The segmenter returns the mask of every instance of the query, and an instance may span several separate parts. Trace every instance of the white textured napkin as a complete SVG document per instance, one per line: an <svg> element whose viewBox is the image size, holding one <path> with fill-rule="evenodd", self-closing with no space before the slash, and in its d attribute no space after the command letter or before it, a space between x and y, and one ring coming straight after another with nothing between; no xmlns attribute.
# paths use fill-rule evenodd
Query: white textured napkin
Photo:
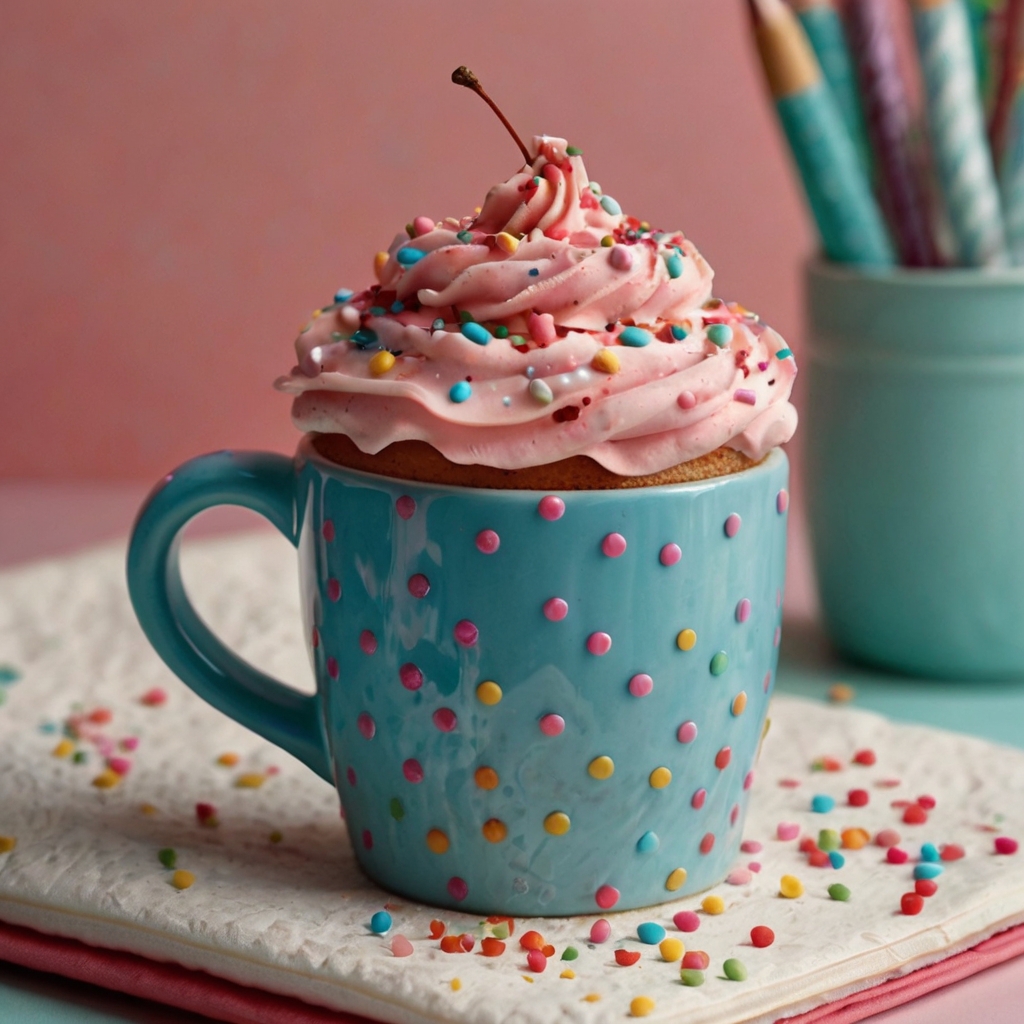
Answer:
<svg viewBox="0 0 1024 1024"><path fill-rule="evenodd" d="M590 1022L623 1019L636 995L655 1002L650 1018L700 1024L776 1020L941 959L1024 919L1024 854L995 855L994 835L1024 836L1024 753L955 734L889 722L875 715L776 697L745 834L764 848L741 856L736 866L761 865L747 884L718 886L727 908L718 917L702 913L699 931L683 935L671 923L676 910L700 908L701 896L611 917L612 937L605 945L589 946L590 918L520 921L503 957L472 954L446 954L428 937L431 918L443 919L451 932L478 934L479 918L427 908L391 897L367 881L355 866L334 791L294 760L205 705L167 671L144 640L127 602L121 548L109 548L0 575L0 660L22 676L0 688L0 836L17 838L13 851L0 854L0 920L207 971L217 976L390 1022ZM294 555L283 540L263 534L187 546L184 567L197 603L228 643L263 668L309 688L310 671L300 639ZM793 842L775 838L779 821L795 822L814 837L820 828L897 828L912 859L902 866L889 865L878 845L847 851L841 870L812 868ZM680 986L678 968L637 940L636 926L650 919L710 956L711 966L700 989ZM913 890L912 869L924 841L962 844L967 856L946 864L936 893L917 917L899 913L901 894ZM532 925L558 950L543 974L530 974L517 937ZM897 800L936 799L926 825L904 825ZM169 847L196 882L178 892L157 855ZM52 754L72 717L87 736L73 743L86 762ZM107 758L122 758L131 768L113 788L96 787ZM369 918L387 904L395 923L389 936L371 935ZM795 901L777 895L782 874L798 875L807 891ZM744 983L724 980L721 963L731 956L743 961L750 975ZM764 923L776 932L772 947L753 948L749 929ZM394 958L390 941L398 932L413 941L413 955ZM836 797L836 809L822 815L809 809L814 793ZM869 807L848 807L845 794L854 787L870 792ZM639 964L617 966L614 949L641 950ZM166 703L151 707L139 699L155 686L167 691ZM196 803L213 805L218 825L199 824ZM826 889L838 881L853 893L848 903L831 900ZM874 767L850 764L861 747L876 751ZM812 771L814 760L838 758L840 771ZM216 763L228 751L240 755L233 768ZM572 963L558 959L569 944L580 952ZM246 774L263 783L254 789L236 785Z"/></svg>

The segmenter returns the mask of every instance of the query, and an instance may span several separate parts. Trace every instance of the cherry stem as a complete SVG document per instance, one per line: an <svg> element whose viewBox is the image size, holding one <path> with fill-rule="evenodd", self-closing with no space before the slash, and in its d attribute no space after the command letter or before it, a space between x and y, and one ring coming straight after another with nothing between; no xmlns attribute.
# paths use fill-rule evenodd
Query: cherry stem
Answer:
<svg viewBox="0 0 1024 1024"><path fill-rule="evenodd" d="M460 66L452 74L452 82L465 87L477 93L488 105L496 115L519 147L527 164L533 163L529 151L507 118L485 91L474 73L464 66Z"/></svg>

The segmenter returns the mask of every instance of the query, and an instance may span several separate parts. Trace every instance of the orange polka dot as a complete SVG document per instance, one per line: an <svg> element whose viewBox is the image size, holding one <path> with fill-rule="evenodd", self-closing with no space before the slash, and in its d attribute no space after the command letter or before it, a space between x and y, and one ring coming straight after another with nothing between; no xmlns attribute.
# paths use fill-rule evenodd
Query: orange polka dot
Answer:
<svg viewBox="0 0 1024 1024"><path fill-rule="evenodd" d="M507 836L507 826L500 819L492 818L485 822L481 829L485 839L492 843L501 843Z"/></svg>
<svg viewBox="0 0 1024 1024"><path fill-rule="evenodd" d="M482 766L476 770L474 777L475 782L478 787L485 790L492 790L498 787L500 781L497 772L492 768L488 766Z"/></svg>

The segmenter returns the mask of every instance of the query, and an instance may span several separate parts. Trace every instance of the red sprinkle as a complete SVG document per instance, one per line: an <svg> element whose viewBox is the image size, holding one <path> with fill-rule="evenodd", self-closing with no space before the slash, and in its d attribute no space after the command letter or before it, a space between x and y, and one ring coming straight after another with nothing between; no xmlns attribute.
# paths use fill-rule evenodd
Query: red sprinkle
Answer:
<svg viewBox="0 0 1024 1024"><path fill-rule="evenodd" d="M994 846L996 854L1007 855L1015 854L1018 850L1019 845L1017 840L1010 837L1001 836L994 839Z"/></svg>
<svg viewBox="0 0 1024 1024"><path fill-rule="evenodd" d="M710 958L706 952L698 950L685 952L682 963L682 968L687 969L706 970L710 962Z"/></svg>
<svg viewBox="0 0 1024 1024"><path fill-rule="evenodd" d="M439 920L435 919L430 922L429 931L431 939L439 939L445 934L445 924Z"/></svg>
<svg viewBox="0 0 1024 1024"><path fill-rule="evenodd" d="M965 852L962 846L958 844L946 844L941 847L941 852L940 856L943 861L953 861L961 859L965 856Z"/></svg>
<svg viewBox="0 0 1024 1024"><path fill-rule="evenodd" d="M98 708L90 713L87 717L88 721L95 724L108 724L112 719L113 715L112 711L106 708Z"/></svg>
<svg viewBox="0 0 1024 1024"><path fill-rule="evenodd" d="M936 802L935 798L929 795L923 795L918 798L917 803L926 810L934 809Z"/></svg>
<svg viewBox="0 0 1024 1024"><path fill-rule="evenodd" d="M542 950L545 944L543 937L540 933L534 930L530 930L523 934L519 941L521 947L528 950Z"/></svg>
<svg viewBox="0 0 1024 1024"><path fill-rule="evenodd" d="M817 868L822 868L830 866L831 862L828 853L818 849L814 849L808 855L808 862L810 866Z"/></svg>
<svg viewBox="0 0 1024 1024"><path fill-rule="evenodd" d="M875 835L875 844L883 848L895 846L900 842L900 834L894 829L884 829Z"/></svg>
<svg viewBox="0 0 1024 1024"><path fill-rule="evenodd" d="M501 955L505 952L506 946L504 942L494 937L486 937L481 940L481 954L486 957L496 957Z"/></svg>
<svg viewBox="0 0 1024 1024"><path fill-rule="evenodd" d="M923 897L929 897L934 895L938 889L938 885L934 880L922 878L915 881L915 890L917 894Z"/></svg>
<svg viewBox="0 0 1024 1024"><path fill-rule="evenodd" d="M465 951L461 942L461 936L450 934L442 937L440 943L441 950L446 953L464 953Z"/></svg>
<svg viewBox="0 0 1024 1024"><path fill-rule="evenodd" d="M141 703L146 706L159 706L165 703L167 699L167 693L162 688L156 687L146 692L140 699Z"/></svg>
<svg viewBox="0 0 1024 1024"><path fill-rule="evenodd" d="M618 965L623 966L630 966L638 962L641 956L640 952L624 949L617 949L614 953L615 959Z"/></svg>
<svg viewBox="0 0 1024 1024"><path fill-rule="evenodd" d="M200 824L215 823L216 813L216 809L212 804L200 802L195 805L195 811L197 819Z"/></svg>
<svg viewBox="0 0 1024 1024"><path fill-rule="evenodd" d="M758 948L765 948L769 946L774 942L775 936L773 930L765 925L752 927L750 934L752 944Z"/></svg>
<svg viewBox="0 0 1024 1024"><path fill-rule="evenodd" d="M848 802L850 806L859 807L866 806L870 800L870 796L868 791L863 789L851 789L848 794Z"/></svg>
<svg viewBox="0 0 1024 1024"><path fill-rule="evenodd" d="M892 864L902 864L907 862L909 854L905 851L896 846L887 849L887 861Z"/></svg>
<svg viewBox="0 0 1024 1024"><path fill-rule="evenodd" d="M471 952L475 944L475 940L474 936L468 933L463 933L459 938L460 944L465 951Z"/></svg>
<svg viewBox="0 0 1024 1024"><path fill-rule="evenodd" d="M902 894L901 900L901 910L905 915L912 916L919 914L924 907L924 898L916 892Z"/></svg>
<svg viewBox="0 0 1024 1024"><path fill-rule="evenodd" d="M907 807L904 812L902 821L907 824L917 825L926 823L928 819L927 810L918 804Z"/></svg>
<svg viewBox="0 0 1024 1024"><path fill-rule="evenodd" d="M863 749L856 752L853 758L853 762L859 765L866 766L873 766L877 760L875 752L870 749Z"/></svg>
<svg viewBox="0 0 1024 1024"><path fill-rule="evenodd" d="M800 852L807 854L817 850L817 844L814 838L810 836L806 836L801 839L799 846Z"/></svg>

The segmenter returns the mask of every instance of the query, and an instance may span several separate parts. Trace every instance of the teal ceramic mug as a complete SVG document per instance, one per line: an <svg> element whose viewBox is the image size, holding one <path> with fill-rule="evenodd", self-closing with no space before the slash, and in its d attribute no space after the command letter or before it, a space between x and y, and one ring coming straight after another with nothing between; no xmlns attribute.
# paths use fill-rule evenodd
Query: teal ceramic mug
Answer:
<svg viewBox="0 0 1024 1024"><path fill-rule="evenodd" d="M815 564L826 628L843 654L879 666L926 677L989 678L1024 676L1024 291L1024 270L982 271L965 270L872 272L814 261L806 275L808 405L805 419L807 499Z"/></svg>
<svg viewBox="0 0 1024 1024"><path fill-rule="evenodd" d="M787 460L780 450L745 472L701 482L626 490L546 492L456 487L418 483L341 468L320 456L307 436L294 460L263 453L220 453L195 459L164 478L139 514L128 555L128 588L141 625L166 664L207 701L301 759L339 790L356 856L368 876L392 890L425 902L487 913L567 915L650 905L709 887L724 878L736 854L777 659L785 558ZM217 640L189 604L178 570L177 537L191 516L215 504L243 505L264 515L298 548L305 633L317 684L315 696L303 696L241 661Z"/></svg>

